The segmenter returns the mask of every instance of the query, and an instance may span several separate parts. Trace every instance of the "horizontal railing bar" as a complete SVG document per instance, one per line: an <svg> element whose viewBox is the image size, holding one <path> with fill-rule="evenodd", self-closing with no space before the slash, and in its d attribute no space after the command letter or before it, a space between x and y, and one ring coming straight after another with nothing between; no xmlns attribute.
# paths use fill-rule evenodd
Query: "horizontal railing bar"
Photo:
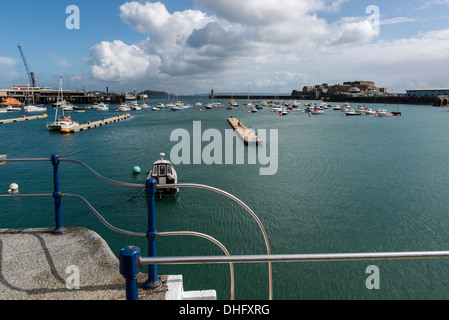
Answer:
<svg viewBox="0 0 449 320"><path fill-rule="evenodd" d="M51 161L51 158L22 158L10 159L6 158L4 159L0 159L0 162L6 161L7 162L17 162L34 161Z"/></svg>
<svg viewBox="0 0 449 320"><path fill-rule="evenodd" d="M0 198L15 197L15 198L24 197L53 197L53 194L9 194L5 195L0 195Z"/></svg>
<svg viewBox="0 0 449 320"><path fill-rule="evenodd" d="M404 252L382 253L358 253L336 254L289 254L267 255L250 255L218 256L175 257L157 257L153 258L147 257L142 257L139 262L144 265L149 264L193 264L248 263L284 262L308 262L331 261L345 261L368 260L391 260L395 259L399 260L410 259L443 258L449 258L449 251L428 251L426 252Z"/></svg>

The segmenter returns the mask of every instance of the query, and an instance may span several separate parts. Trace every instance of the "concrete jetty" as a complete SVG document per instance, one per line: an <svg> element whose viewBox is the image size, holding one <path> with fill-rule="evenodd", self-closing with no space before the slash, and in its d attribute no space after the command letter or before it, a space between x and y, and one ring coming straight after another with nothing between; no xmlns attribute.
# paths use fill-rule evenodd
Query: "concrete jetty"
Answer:
<svg viewBox="0 0 449 320"><path fill-rule="evenodd" d="M52 233L52 229L0 229L0 300L126 300L125 280L119 271L119 261L104 240L94 231L83 228L69 227L65 233L59 235ZM137 278L139 286L138 290L139 300L216 300L216 295L214 290L184 292L182 282L182 276L159 276L162 284L159 288L151 290L144 289L143 285L148 276L141 272Z"/></svg>
<svg viewBox="0 0 449 320"><path fill-rule="evenodd" d="M117 122L128 119L132 116L130 114L126 114L124 115L119 115L115 117L100 120L92 122L89 121L88 123L79 125L71 128L69 128L66 130L61 130L61 133L76 133L82 131L88 130L93 128L103 126L112 123Z"/></svg>
<svg viewBox="0 0 449 320"><path fill-rule="evenodd" d="M228 118L228 121L236 132L243 140L245 144L245 145L252 144L260 144L262 141L255 133L247 128L241 123L239 119L233 117L229 117L231 118Z"/></svg>
<svg viewBox="0 0 449 320"><path fill-rule="evenodd" d="M43 114L41 115L31 116L25 117L27 116L23 116L19 118L4 119L0 119L0 124L5 124L10 123L27 121L40 119L47 118L48 116L47 114Z"/></svg>

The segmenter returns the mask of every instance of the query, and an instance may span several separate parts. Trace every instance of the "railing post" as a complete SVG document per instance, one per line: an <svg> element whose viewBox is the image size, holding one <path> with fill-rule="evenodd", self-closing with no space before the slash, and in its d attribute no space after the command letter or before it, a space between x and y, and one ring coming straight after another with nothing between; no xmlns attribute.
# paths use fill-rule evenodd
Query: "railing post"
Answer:
<svg viewBox="0 0 449 320"><path fill-rule="evenodd" d="M53 171L54 189L53 196L55 200L55 222L56 226L53 232L56 233L63 233L67 230L63 226L62 214L61 201L61 195L59 179L59 155L54 154L51 156L51 160L53 167Z"/></svg>
<svg viewBox="0 0 449 320"><path fill-rule="evenodd" d="M140 250L138 247L131 246L124 248L120 251L119 256L120 268L120 272L126 280L126 300L138 300L138 296L137 277L140 271Z"/></svg>
<svg viewBox="0 0 449 320"><path fill-rule="evenodd" d="M148 229L147 233L148 245L148 257L157 257L156 242L157 235L156 224L155 198L157 181L154 179L148 179L146 182L146 192L148 196ZM158 276L157 265L148 265L148 279L144 285L147 288L153 289L159 287L161 283Z"/></svg>

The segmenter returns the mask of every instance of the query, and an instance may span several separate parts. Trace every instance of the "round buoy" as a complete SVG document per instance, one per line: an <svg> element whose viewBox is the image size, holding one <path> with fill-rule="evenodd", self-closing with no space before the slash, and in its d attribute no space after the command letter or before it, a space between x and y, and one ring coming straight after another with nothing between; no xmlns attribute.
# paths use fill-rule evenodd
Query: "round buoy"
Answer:
<svg viewBox="0 0 449 320"><path fill-rule="evenodd" d="M139 174L141 171L140 167L138 166L134 166L133 169L133 174Z"/></svg>
<svg viewBox="0 0 449 320"><path fill-rule="evenodd" d="M19 187L18 186L16 183L11 183L9 187L9 188L8 192L11 193L17 192Z"/></svg>
<svg viewBox="0 0 449 320"><path fill-rule="evenodd" d="M309 112L309 117L313 117L312 116Z"/></svg>

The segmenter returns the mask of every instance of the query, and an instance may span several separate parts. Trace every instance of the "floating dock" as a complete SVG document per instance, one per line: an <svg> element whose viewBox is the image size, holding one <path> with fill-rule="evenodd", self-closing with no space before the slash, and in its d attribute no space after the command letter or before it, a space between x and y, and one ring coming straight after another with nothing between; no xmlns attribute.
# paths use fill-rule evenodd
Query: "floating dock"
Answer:
<svg viewBox="0 0 449 320"><path fill-rule="evenodd" d="M67 128L66 130L61 130L61 133L76 133L82 131L88 130L93 128L103 126L112 123L117 122L128 119L132 116L130 114L126 114L124 115L119 115L115 117L110 118L92 122L89 121L88 123L79 125L71 128Z"/></svg>
<svg viewBox="0 0 449 320"><path fill-rule="evenodd" d="M228 121L231 125L235 131L243 140L245 144L245 145L252 144L260 144L262 141L254 132L244 126L237 118L231 117L227 119L229 120Z"/></svg>
<svg viewBox="0 0 449 320"><path fill-rule="evenodd" d="M20 118L4 119L0 119L0 124L5 124L10 123L27 121L32 120L34 120L46 118L49 116L46 114L41 114L43 115L29 116L30 117L23 116Z"/></svg>

